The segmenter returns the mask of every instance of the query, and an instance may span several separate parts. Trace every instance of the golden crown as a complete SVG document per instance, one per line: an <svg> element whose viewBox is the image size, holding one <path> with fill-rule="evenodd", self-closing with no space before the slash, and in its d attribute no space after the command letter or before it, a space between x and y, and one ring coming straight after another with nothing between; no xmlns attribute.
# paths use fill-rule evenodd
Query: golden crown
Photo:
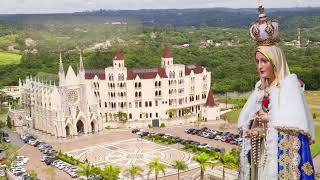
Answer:
<svg viewBox="0 0 320 180"><path fill-rule="evenodd" d="M264 7L261 4L258 9L259 15L259 19L256 21L250 24L249 28L249 32L252 39L256 41L257 46L269 46L276 45L279 40L279 34L280 26L278 21L276 20L268 20L265 11Z"/></svg>

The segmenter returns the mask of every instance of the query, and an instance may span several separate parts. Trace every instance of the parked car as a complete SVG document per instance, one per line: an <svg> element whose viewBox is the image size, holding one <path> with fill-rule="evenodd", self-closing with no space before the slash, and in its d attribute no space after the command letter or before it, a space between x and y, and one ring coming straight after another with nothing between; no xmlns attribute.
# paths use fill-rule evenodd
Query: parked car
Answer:
<svg viewBox="0 0 320 180"><path fill-rule="evenodd" d="M140 129L133 129L131 132L135 134L136 133L140 131Z"/></svg>
<svg viewBox="0 0 320 180"><path fill-rule="evenodd" d="M220 135L216 135L214 139L217 140L221 140L222 138L222 136Z"/></svg>
<svg viewBox="0 0 320 180"><path fill-rule="evenodd" d="M226 137L225 140L226 143L231 143L229 142L233 141L233 137Z"/></svg>
<svg viewBox="0 0 320 180"><path fill-rule="evenodd" d="M12 141L8 138L10 137L3 137L3 140L8 143L10 143Z"/></svg>

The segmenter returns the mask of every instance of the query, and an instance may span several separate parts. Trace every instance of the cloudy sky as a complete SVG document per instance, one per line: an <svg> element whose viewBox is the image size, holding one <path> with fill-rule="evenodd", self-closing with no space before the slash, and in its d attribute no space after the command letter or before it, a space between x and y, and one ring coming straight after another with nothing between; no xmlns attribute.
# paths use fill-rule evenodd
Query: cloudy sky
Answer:
<svg viewBox="0 0 320 180"><path fill-rule="evenodd" d="M267 8L294 7L304 7L308 6L313 7L320 7L320 0L0 0L0 14L34 13L51 13L72 12L89 10L104 9L155 9L178 8L180 9L185 8L208 8L219 7L242 8L248 8L257 7L259 1L263 1L263 3Z"/></svg>

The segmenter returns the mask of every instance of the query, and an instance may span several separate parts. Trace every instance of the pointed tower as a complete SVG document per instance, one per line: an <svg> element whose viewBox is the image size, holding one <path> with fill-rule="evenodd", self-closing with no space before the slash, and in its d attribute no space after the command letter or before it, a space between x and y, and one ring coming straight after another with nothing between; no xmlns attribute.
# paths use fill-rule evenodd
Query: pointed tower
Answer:
<svg viewBox="0 0 320 180"><path fill-rule="evenodd" d="M60 52L59 70L59 86L63 85L63 84L65 80L65 74L62 61L62 56Z"/></svg>
<svg viewBox="0 0 320 180"><path fill-rule="evenodd" d="M119 48L117 48L115 52L115 55L113 61L113 65L114 69L122 68L126 67L124 65L124 59L122 54Z"/></svg>
<svg viewBox="0 0 320 180"><path fill-rule="evenodd" d="M84 82L85 78L85 71L83 63L82 52L82 50L80 50L80 65L79 74L80 82Z"/></svg>
<svg viewBox="0 0 320 180"><path fill-rule="evenodd" d="M23 87L22 86L22 82L20 78L19 79L19 88Z"/></svg>
<svg viewBox="0 0 320 180"><path fill-rule="evenodd" d="M166 46L164 53L161 59L162 60L161 65L162 68L171 67L173 66L173 58L171 54L171 52L169 46Z"/></svg>

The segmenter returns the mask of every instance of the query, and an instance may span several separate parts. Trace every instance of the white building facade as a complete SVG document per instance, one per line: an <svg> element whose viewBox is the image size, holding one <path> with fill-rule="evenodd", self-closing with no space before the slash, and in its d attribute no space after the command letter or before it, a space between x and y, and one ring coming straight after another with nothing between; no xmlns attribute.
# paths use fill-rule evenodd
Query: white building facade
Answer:
<svg viewBox="0 0 320 180"><path fill-rule="evenodd" d="M60 55L59 83L58 85L29 78L24 81L19 83L21 105L25 111L26 116L24 125L58 137L65 137L83 134L88 134L103 130L105 128L138 127L159 126L162 122L169 126L180 119L194 119L196 117L201 117L206 121L219 119L220 109L214 102L212 91L210 90L211 84L211 73L207 71L205 67L194 65L189 65L175 64L169 48L167 47L161 59L161 67L149 69L127 69L125 66L125 61L119 49L116 50L113 62L113 66L102 69L97 69L85 70L83 64L82 56L80 54L80 68L77 73L69 66L67 73L64 71L61 57ZM120 118L120 113L125 117L127 118ZM188 121L181 120L180 124Z"/></svg>

